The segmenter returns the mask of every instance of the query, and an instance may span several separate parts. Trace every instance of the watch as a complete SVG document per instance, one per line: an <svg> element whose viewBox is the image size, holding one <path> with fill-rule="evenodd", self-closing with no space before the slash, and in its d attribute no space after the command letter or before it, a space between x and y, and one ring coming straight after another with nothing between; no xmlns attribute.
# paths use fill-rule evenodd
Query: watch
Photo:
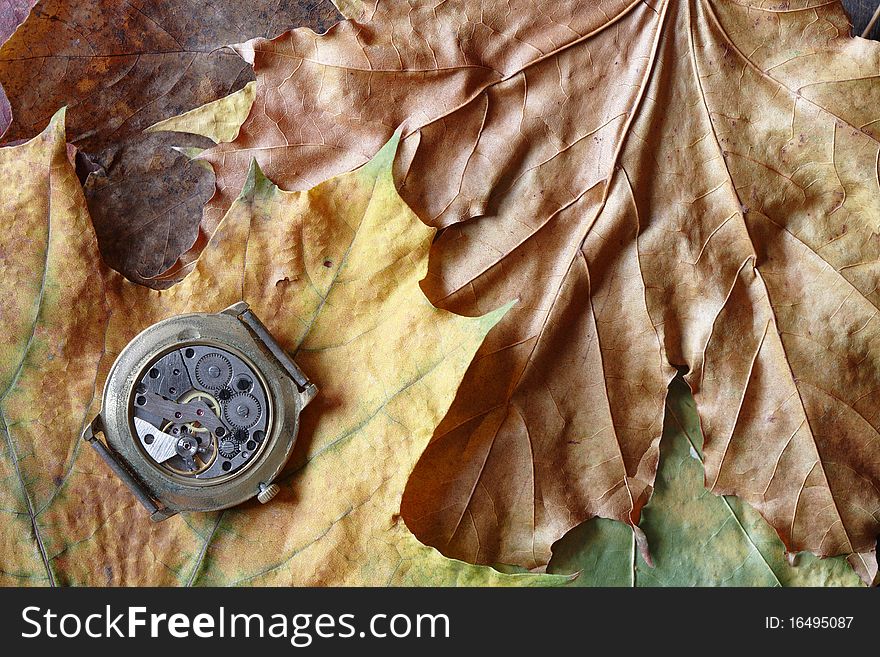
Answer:
<svg viewBox="0 0 880 657"><path fill-rule="evenodd" d="M197 313L175 316L146 328L123 349L113 364L104 387L101 410L81 434L147 510L154 521L161 521L181 511L209 511L232 507L255 496L264 504L280 491L274 481L291 455L298 431L300 414L318 391L244 301L216 314Z"/></svg>

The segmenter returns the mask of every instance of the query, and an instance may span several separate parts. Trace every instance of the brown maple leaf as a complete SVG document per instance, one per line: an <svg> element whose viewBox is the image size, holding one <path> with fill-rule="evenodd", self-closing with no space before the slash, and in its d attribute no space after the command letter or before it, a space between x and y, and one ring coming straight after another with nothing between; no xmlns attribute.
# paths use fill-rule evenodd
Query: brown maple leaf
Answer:
<svg viewBox="0 0 880 657"><path fill-rule="evenodd" d="M815 0L786 2L685 0L557 2L451 0L431 6L399 2L346 3L359 19L339 24L322 37L300 29L270 41L257 39L238 48L254 64L258 87L254 107L235 140L207 152L219 183L203 223L209 232L243 182L251 158L256 157L270 178L287 189L300 189L365 162L401 123L405 133L395 175L402 194L424 221L441 229L423 287L437 304L460 313L476 315L515 297L521 301L481 347L449 412L409 482L402 513L417 536L449 555L481 563L547 564L551 544L573 525L596 515L636 524L654 483L666 388L678 368L686 369L703 424L707 486L715 493L737 495L757 508L792 550L848 555L865 580L873 578L880 503L880 300L878 142L880 135L880 46L851 37L840 3Z"/></svg>
<svg viewBox="0 0 880 657"><path fill-rule="evenodd" d="M141 133L149 125L233 91L252 79L252 71L226 45L259 35L270 36L302 24L324 29L338 18L330 2L306 0L214 1L209 6L193 0L176 0L157 3L141 2L41 0L9 41L0 50L0 82L12 103L12 122L7 131L0 108L0 131L9 142L29 138L38 133L60 106L68 106L68 140L81 151L77 164L105 260L136 281L166 269L196 237L196 220L214 185L209 173L172 148L165 136ZM204 147L211 143L199 139L190 145Z"/></svg>

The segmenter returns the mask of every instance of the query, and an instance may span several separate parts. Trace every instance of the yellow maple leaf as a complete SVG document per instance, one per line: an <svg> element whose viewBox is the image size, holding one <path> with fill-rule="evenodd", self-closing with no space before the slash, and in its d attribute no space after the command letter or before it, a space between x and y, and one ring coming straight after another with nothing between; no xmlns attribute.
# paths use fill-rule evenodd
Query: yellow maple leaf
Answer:
<svg viewBox="0 0 880 657"><path fill-rule="evenodd" d="M433 307L419 290L434 229L423 226L396 194L390 169L396 147L395 139L366 166L300 193L281 192L254 165L242 192L188 276L169 290L155 291L131 283L102 264L80 187L66 151L62 110L41 135L19 146L0 149L4 188L0 237L0 318L5 329L0 340L0 414L4 450L0 456L0 506L5 517L0 526L1 584L490 584L557 583L564 577L506 574L448 559L414 539L398 515L402 490L434 427L442 418L475 351L506 309L469 319ZM216 514L185 514L155 525L78 435L87 418L95 411L102 384L116 355L143 327L176 313L217 311L241 299L246 299L322 390L303 416L299 442L283 479L282 492L269 506L248 505Z"/></svg>

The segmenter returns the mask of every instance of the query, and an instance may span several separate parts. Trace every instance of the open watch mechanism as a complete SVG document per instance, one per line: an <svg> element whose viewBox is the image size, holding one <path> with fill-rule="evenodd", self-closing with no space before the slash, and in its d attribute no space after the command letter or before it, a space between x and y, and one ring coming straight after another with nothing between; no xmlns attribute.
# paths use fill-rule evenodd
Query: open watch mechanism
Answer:
<svg viewBox="0 0 880 657"><path fill-rule="evenodd" d="M204 481L233 475L252 463L270 428L269 405L266 391L254 369L233 353L216 346L195 344L171 351L160 357L137 381L131 407L135 431L144 450L156 464L173 474Z"/></svg>
<svg viewBox="0 0 880 657"><path fill-rule="evenodd" d="M316 393L315 387L277 343L245 303L239 303L217 314L196 314L176 316L148 328L130 342L114 363L105 387L101 413L91 422L82 435L150 512L154 520L162 520L179 511L224 509L254 496L266 503L279 491L273 482L291 453L298 429L300 411ZM103 432L106 444L96 437Z"/></svg>

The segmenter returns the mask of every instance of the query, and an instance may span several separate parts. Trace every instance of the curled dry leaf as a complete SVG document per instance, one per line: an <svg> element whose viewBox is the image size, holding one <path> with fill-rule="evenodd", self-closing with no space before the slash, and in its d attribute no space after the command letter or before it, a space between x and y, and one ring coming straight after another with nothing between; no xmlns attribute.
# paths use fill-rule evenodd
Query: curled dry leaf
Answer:
<svg viewBox="0 0 880 657"><path fill-rule="evenodd" d="M479 351L450 410L408 484L402 512L416 535L446 554L471 561L541 567L550 559L550 545L571 527L595 515L635 524L654 484L666 388L677 367L686 368L705 432L706 484L714 493L736 495L758 509L792 551L847 555L865 580L873 579L880 491L880 300L878 144L880 127L880 45L851 37L839 2L796 0L784 6L760 0L562 1L548 6L522 1L453 0L428 7L402 2L366 3L358 21L341 22L322 37L302 30L238 47L258 75L255 105L236 138L203 154L217 173L217 187L202 226L209 232L244 180L252 157L284 189L301 189L367 161L399 124L405 129L395 176L402 195L427 224L443 229L433 247L425 289L434 302L462 314L478 314L516 297L521 299Z"/></svg>
<svg viewBox="0 0 880 657"><path fill-rule="evenodd" d="M62 112L41 135L23 145L1 149L0 276L6 284L0 291L0 413L3 449L0 455L0 543L3 559L0 583L11 584L445 584L554 584L567 578L544 575L510 575L448 559L417 541L399 518L399 504L407 477L449 404L473 354L505 308L474 319L433 308L420 290L433 230L423 225L397 196L390 171L396 139L366 166L303 193L283 192L266 180L255 165L243 190L188 277L162 293L132 284L101 263L82 192L65 148ZM184 514L157 525L77 435L97 405L104 379L115 356L139 330L162 318L187 311L214 312L242 298L249 302L320 387L320 393L303 416L300 437L278 497L270 503L212 514Z"/></svg>
<svg viewBox="0 0 880 657"><path fill-rule="evenodd" d="M215 0L208 6L198 0L175 0L159 2L100 0L41 0L18 30L0 50L0 81L12 104L12 121L4 137L11 141L32 138L61 106L68 106L68 138L81 152L78 163L103 255L111 265L139 282L167 268L196 238L199 213L214 187L211 174L174 150L164 136L141 132L153 123L228 94L252 79L252 71L227 45L258 35L270 36L303 24L322 31L339 17L329 1L293 0ZM211 142L192 140L191 146L208 147Z"/></svg>

